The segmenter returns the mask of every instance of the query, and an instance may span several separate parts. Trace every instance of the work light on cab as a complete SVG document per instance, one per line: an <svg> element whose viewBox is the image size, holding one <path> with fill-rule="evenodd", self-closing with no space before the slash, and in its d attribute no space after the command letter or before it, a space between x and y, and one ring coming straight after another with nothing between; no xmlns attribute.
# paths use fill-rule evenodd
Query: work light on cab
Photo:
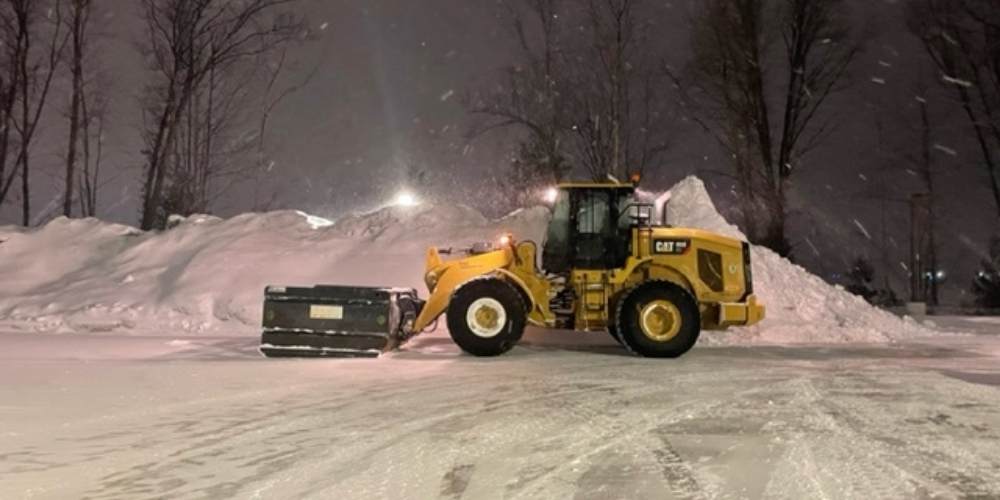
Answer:
<svg viewBox="0 0 1000 500"><path fill-rule="evenodd" d="M551 204L555 203L558 197L559 190L555 187L549 187L544 193L543 197L546 203Z"/></svg>

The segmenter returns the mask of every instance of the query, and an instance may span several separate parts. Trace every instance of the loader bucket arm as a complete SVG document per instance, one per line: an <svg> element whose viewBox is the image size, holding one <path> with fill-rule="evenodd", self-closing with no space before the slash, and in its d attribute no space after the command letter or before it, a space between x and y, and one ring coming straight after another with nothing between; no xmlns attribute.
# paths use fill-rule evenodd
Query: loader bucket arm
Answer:
<svg viewBox="0 0 1000 500"><path fill-rule="evenodd" d="M437 247L428 247L426 258L425 273L440 266L444 263L441 257Z"/></svg>
<svg viewBox="0 0 1000 500"><path fill-rule="evenodd" d="M447 308L454 292L458 287L475 278L493 273L495 271L509 267L513 260L513 251L507 247L487 253L449 261L443 261L437 248L431 247L427 251L425 280L429 289L430 295L413 325L414 332L419 332L423 330L440 316Z"/></svg>

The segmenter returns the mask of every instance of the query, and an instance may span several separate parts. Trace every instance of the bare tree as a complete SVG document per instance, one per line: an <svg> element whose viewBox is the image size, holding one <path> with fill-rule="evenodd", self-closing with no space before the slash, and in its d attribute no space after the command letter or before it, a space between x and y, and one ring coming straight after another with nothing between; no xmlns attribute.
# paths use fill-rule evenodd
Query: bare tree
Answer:
<svg viewBox="0 0 1000 500"><path fill-rule="evenodd" d="M739 186L747 231L752 239L787 255L792 251L785 234L786 205L785 194L797 161L824 138L831 122L819 120L825 102L844 85L847 69L861 46L849 28L844 0L709 0L702 6L693 37L695 82L686 84L673 74L688 96L696 95L706 97L696 104L710 119L702 122L716 137L733 159L736 181ZM781 106L774 110L768 99L779 90L782 94ZM781 58L770 56L779 39Z"/></svg>
<svg viewBox="0 0 1000 500"><path fill-rule="evenodd" d="M911 31L919 38L941 74L941 82L952 90L974 133L989 178L996 211L1000 215L1000 129L1000 11L993 0L911 0L908 5L908 20Z"/></svg>
<svg viewBox="0 0 1000 500"><path fill-rule="evenodd" d="M912 242L921 265L925 263L929 271L936 274L937 266L937 198L936 194L938 171L934 157L935 146L934 137L936 132L929 101L929 87L922 77L915 82L916 125L907 127L918 136L919 149L916 154L906 151L902 153L905 163L912 167L919 178L923 192L927 198L927 230L923 241ZM918 280L930 286L921 297L912 296L912 300L926 301L931 305L937 305L939 296L938 279L933 275L929 281L924 279L924 269L915 266L909 272L918 274Z"/></svg>
<svg viewBox="0 0 1000 500"><path fill-rule="evenodd" d="M560 78L565 62L561 46L563 30L559 20L560 0L520 0L504 3L512 33L518 44L518 63L503 69L503 83L465 97L465 104L468 111L485 119L473 127L470 136L475 137L500 128L513 128L524 134L513 160L514 172L510 192L523 194L536 184L547 184L560 180L568 170L563 136L566 125L566 91Z"/></svg>
<svg viewBox="0 0 1000 500"><path fill-rule="evenodd" d="M215 113L229 105L215 103L219 86L228 84L221 78L244 63L285 44L302 31L295 18L279 10L292 4L294 0L248 0L240 3L218 0L143 0L143 12L147 31L145 53L157 78L147 88L144 111L149 123L146 132L146 168L143 183L142 229L149 229L165 221L164 193L171 181L176 181L172 189L187 189L180 185L193 179L200 179L203 187L206 173L203 161L212 158L215 145L210 136L225 119L226 110L221 117ZM189 178L169 179L168 173L171 166L183 165ZM229 85L229 98L240 93L241 81ZM202 106L208 111L203 122L196 112ZM178 142L178 133L184 133L184 145ZM197 199L204 194L189 193Z"/></svg>
<svg viewBox="0 0 1000 500"><path fill-rule="evenodd" d="M260 110L257 119L257 126L254 153L254 166L252 174L253 190L252 211L268 211L276 204L277 192L273 188L265 200L261 191L263 182L274 169L274 161L271 157L272 149L268 140L269 127L273 114L286 99L308 85L317 73L320 67L318 63L302 78L284 85L281 82L290 66L289 47L285 46L264 62L263 67L267 68L264 86L259 98Z"/></svg>
<svg viewBox="0 0 1000 500"><path fill-rule="evenodd" d="M30 149L67 39L62 29L62 2L58 0L49 1L35 0L8 0L0 4L0 27L3 47L2 76L0 80L0 120L4 129L0 132L0 203L5 201L16 178L21 178L21 196L22 224L29 225L31 216L30 163ZM16 154L12 165L9 159L12 153ZM37 42L43 42L40 49L35 49Z"/></svg>
<svg viewBox="0 0 1000 500"><path fill-rule="evenodd" d="M666 149L667 80L653 68L657 59L647 38L650 25L640 7L648 4L639 0L588 0L582 13L566 8L556 0L524 0L517 4L508 4L512 30L520 48L518 62L504 70L503 83L474 94L467 105L470 112L487 118L473 130L473 136L499 128L513 128L521 134L512 162L516 181L511 191L523 196L534 184L547 184L560 179L576 165L584 168L593 178L606 179L609 174L623 180L653 164Z"/></svg>
<svg viewBox="0 0 1000 500"><path fill-rule="evenodd" d="M3 37L2 52L2 80L0 80L0 118L2 122L0 129L0 203L4 202L11 187L17 178L18 170L15 166L11 167L9 158L13 145L11 141L15 118L15 108L18 94L20 73L17 69L21 66L20 61L28 57L25 40L30 34L20 29L20 25L14 5L3 1L0 21L3 29L0 33Z"/></svg>
<svg viewBox="0 0 1000 500"><path fill-rule="evenodd" d="M656 161L668 148L666 118L669 114L667 92L669 83L655 67L658 56L653 51L648 32L650 27L642 10L647 4L639 0L587 0L584 48L568 69L571 78L570 109L572 113L572 132L577 160L584 165L594 178L603 179L610 175L624 181L635 173L641 173Z"/></svg>
<svg viewBox="0 0 1000 500"><path fill-rule="evenodd" d="M227 190L239 175L250 170L250 165L244 161L244 155L252 149L253 139L249 129L243 130L240 126L249 120L247 106L254 69L252 65L232 65L226 68L212 69L205 80L194 89L185 109L181 112L173 148L165 165L168 180L162 201L162 207L166 213L186 215L208 212L210 203L219 194Z"/></svg>
<svg viewBox="0 0 1000 500"><path fill-rule="evenodd" d="M101 84L101 78L99 74L91 89L86 88L80 101L80 128L78 135L82 145L82 155L79 167L78 197L81 215L88 217L93 217L97 215L98 197L100 189L104 182L101 173L103 158L105 124L107 116L107 96L102 89L106 87L107 83Z"/></svg>
<svg viewBox="0 0 1000 500"><path fill-rule="evenodd" d="M91 13L91 0L69 0L69 15L67 21L70 37L71 100L69 114L69 139L66 162L65 187L63 201L63 216L72 217L74 191L77 174L76 169L82 117L81 109L85 98L84 91L84 60L87 52L89 40L87 34Z"/></svg>

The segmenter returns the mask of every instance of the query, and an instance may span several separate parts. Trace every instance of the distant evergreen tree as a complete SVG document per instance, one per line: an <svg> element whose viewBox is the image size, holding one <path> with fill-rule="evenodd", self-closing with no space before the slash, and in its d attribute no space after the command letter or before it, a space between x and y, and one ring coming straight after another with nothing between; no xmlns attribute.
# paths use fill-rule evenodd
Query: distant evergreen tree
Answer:
<svg viewBox="0 0 1000 500"><path fill-rule="evenodd" d="M867 258L859 256L853 262L850 269L847 273L848 282L846 290L863 298L871 304L879 306L893 306L902 304L894 290L886 283L884 288L879 288L874 285L875 271L873 266Z"/></svg>
<svg viewBox="0 0 1000 500"><path fill-rule="evenodd" d="M847 274L848 282L846 289L850 292L863 298L869 302L876 295L876 291L872 287L872 282L874 278L874 268L868 259L859 256L853 262L850 269Z"/></svg>

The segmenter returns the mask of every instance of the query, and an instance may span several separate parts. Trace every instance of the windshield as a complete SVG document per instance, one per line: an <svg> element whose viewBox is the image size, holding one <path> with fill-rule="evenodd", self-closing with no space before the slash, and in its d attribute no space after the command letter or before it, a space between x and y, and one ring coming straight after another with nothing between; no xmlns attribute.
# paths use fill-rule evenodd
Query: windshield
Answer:
<svg viewBox="0 0 1000 500"><path fill-rule="evenodd" d="M610 211L610 195L608 191L585 191L580 198L576 214L577 230L580 235L596 234L602 234L606 232L609 225Z"/></svg>

